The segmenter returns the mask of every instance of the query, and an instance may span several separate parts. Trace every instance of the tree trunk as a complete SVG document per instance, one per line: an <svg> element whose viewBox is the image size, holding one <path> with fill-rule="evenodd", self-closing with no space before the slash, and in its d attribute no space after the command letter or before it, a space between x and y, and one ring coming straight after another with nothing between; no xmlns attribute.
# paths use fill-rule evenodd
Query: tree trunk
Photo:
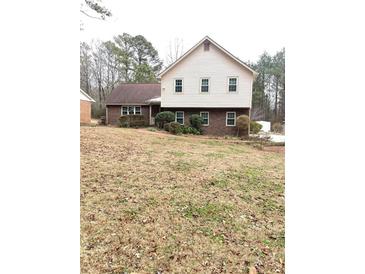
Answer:
<svg viewBox="0 0 365 274"><path fill-rule="evenodd" d="M277 121L277 117L278 111L277 113L278 105L278 81L279 81L277 76L274 78L276 78L275 89L275 105L274 112L275 122Z"/></svg>

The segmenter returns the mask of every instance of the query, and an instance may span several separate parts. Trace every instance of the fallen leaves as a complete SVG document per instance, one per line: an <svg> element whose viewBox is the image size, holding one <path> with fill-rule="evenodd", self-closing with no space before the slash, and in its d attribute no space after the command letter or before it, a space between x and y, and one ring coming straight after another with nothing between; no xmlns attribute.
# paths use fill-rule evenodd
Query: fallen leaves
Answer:
<svg viewBox="0 0 365 274"><path fill-rule="evenodd" d="M105 127L81 127L81 171L81 273L197 273L201 272L216 273L243 273L242 259L246 260L244 270L259 274L264 273L284 272L284 199L284 159L283 154L257 150L238 141L164 135L140 130Z"/></svg>

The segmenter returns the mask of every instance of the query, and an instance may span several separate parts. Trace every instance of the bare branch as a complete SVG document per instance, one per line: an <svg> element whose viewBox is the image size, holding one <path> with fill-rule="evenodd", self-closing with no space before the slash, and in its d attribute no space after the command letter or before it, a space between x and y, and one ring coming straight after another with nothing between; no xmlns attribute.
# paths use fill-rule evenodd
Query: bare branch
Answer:
<svg viewBox="0 0 365 274"><path fill-rule="evenodd" d="M89 17L93 19L104 20L101 18L92 16L86 13L85 11L81 10L80 11L80 12Z"/></svg>

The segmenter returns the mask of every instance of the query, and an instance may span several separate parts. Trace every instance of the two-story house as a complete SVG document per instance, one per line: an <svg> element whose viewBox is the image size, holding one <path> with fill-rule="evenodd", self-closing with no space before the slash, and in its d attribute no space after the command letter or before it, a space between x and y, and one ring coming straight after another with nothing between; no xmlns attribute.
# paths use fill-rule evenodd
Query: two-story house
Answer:
<svg viewBox="0 0 365 274"><path fill-rule="evenodd" d="M257 73L244 63L210 38L206 36L192 48L158 75L161 84L123 84L114 90L107 100L107 122L113 124L120 115L135 114L145 114L146 123L154 124L154 116L160 111L174 111L176 121L185 125L189 123L189 116L193 114L200 114L204 120L203 127L203 132L207 134L220 135L236 134L236 118L243 114L250 115L252 96L252 85ZM140 100L134 96L144 90L143 94L148 96L139 96ZM135 98L128 101L131 96Z"/></svg>

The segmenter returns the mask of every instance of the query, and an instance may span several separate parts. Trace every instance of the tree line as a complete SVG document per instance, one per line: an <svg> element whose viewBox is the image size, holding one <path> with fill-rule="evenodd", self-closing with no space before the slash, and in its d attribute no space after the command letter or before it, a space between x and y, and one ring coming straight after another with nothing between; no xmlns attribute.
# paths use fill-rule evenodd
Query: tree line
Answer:
<svg viewBox="0 0 365 274"><path fill-rule="evenodd" d="M105 115L105 100L112 90L121 83L146 83L157 82L157 75L164 65L158 54L158 52L153 46L144 36L140 35L133 36L127 33L123 33L108 41L94 41L90 43L82 42L80 45L80 87L97 101L92 107L92 114L95 118L101 115ZM248 62L246 63L259 73L253 84L253 92L251 118L255 120L277 121L282 122L285 118L285 50L284 48L272 56L265 52L262 54L257 62ZM170 42L170 52L166 55L165 66L167 66L182 55L182 41L176 39L173 46Z"/></svg>
<svg viewBox="0 0 365 274"><path fill-rule="evenodd" d="M263 120L275 122L281 122L285 121L285 47L272 56L265 52L260 56L258 61L254 63L247 62L255 71L259 73L253 84L253 91L252 104L251 119L256 120Z"/></svg>
<svg viewBox="0 0 365 274"><path fill-rule="evenodd" d="M105 99L116 86L122 82L129 83L134 83L157 82L156 75L161 70L163 62L160 59L157 51L147 39L141 35L132 36L124 32L122 35L115 36L113 40L104 42L99 41L95 41L89 44L85 42L80 43L80 87L87 93L94 97L97 103L93 108L93 115L97 116L103 113L104 109Z"/></svg>

